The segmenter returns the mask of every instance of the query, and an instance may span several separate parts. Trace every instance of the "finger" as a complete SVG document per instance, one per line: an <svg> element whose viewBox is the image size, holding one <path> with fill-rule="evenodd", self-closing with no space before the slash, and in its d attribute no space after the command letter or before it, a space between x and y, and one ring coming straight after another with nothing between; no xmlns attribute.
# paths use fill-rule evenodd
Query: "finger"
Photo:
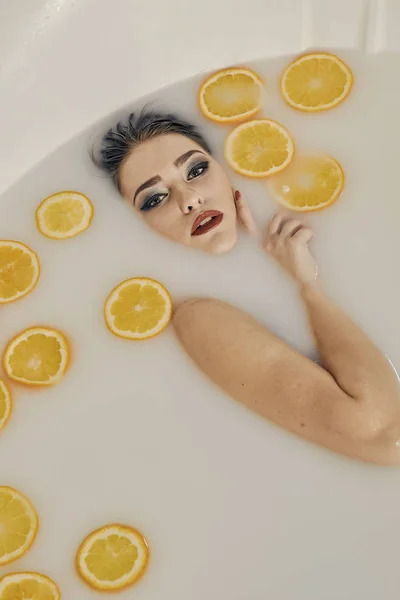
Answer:
<svg viewBox="0 0 400 600"><path fill-rule="evenodd" d="M280 235L281 238L289 238L302 228L303 228L303 224L301 221L294 219L289 219L289 220L285 222L281 230Z"/></svg>
<svg viewBox="0 0 400 600"><path fill-rule="evenodd" d="M307 244L312 238L314 234L311 228L307 227L303 227L297 231L293 236L291 239L301 243Z"/></svg>
<svg viewBox="0 0 400 600"><path fill-rule="evenodd" d="M247 203L240 192L237 189L234 195L237 213L239 220L243 226L251 235L255 235L257 232L257 227L250 209Z"/></svg>
<svg viewBox="0 0 400 600"><path fill-rule="evenodd" d="M276 237L277 236L285 221L285 217L279 213L275 213L268 224L263 243L263 247L267 252L271 252L273 250Z"/></svg>
<svg viewBox="0 0 400 600"><path fill-rule="evenodd" d="M281 227L284 220L284 216L278 213L277 213L275 214L274 214L269 223L267 229L267 236L271 237L279 232Z"/></svg>

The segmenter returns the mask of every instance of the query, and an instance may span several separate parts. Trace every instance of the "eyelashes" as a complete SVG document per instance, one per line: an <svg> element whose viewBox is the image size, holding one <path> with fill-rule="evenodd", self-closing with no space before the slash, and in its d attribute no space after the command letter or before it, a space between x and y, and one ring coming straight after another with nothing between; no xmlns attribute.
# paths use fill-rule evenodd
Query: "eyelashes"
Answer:
<svg viewBox="0 0 400 600"><path fill-rule="evenodd" d="M200 161L202 162L198 162L190 167L187 173L187 180L189 181L196 178L200 177L202 175L208 170L209 166L209 161Z"/></svg>
<svg viewBox="0 0 400 600"><path fill-rule="evenodd" d="M156 193L147 198L141 207L140 210L144 212L147 212L159 206L167 196L169 194L165 193Z"/></svg>
<svg viewBox="0 0 400 600"><path fill-rule="evenodd" d="M140 208L140 211L148 212L159 207L169 195L169 192L156 192L158 193L153 193L146 198ZM189 167L186 173L186 180L189 181L199 178L207 172L209 168L209 161L204 160L195 163Z"/></svg>

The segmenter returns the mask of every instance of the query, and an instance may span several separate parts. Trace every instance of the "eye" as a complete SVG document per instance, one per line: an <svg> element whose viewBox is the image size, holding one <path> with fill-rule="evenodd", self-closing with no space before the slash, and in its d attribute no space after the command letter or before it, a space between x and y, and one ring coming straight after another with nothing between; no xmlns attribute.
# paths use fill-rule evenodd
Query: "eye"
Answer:
<svg viewBox="0 0 400 600"><path fill-rule="evenodd" d="M143 205L141 206L140 210L145 212L153 209L159 206L167 196L169 194L165 193L158 193L152 195L144 201Z"/></svg>
<svg viewBox="0 0 400 600"><path fill-rule="evenodd" d="M204 174L208 169L209 167L209 162L207 161L203 161L198 163L197 163L190 168L187 175L187 180L189 181L195 178L197 178Z"/></svg>

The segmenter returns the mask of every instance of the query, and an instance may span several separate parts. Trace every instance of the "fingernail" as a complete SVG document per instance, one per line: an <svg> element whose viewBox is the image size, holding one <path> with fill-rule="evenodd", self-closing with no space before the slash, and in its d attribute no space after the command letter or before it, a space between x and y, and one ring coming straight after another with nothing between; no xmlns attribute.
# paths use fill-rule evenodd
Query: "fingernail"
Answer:
<svg viewBox="0 0 400 600"><path fill-rule="evenodd" d="M235 193L235 200L238 201L240 200L241 196L241 194L239 190L236 190Z"/></svg>

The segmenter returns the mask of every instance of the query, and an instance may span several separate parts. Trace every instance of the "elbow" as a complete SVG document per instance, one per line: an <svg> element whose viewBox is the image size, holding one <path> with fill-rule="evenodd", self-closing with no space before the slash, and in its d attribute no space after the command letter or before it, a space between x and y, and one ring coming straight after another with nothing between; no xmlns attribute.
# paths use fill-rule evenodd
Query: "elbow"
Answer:
<svg viewBox="0 0 400 600"><path fill-rule="evenodd" d="M385 466L395 466L400 465L400 398L397 393L394 397L386 395L384 401L381 397L375 398L373 402L366 401L364 405L360 405L353 432L353 438L371 462Z"/></svg>
<svg viewBox="0 0 400 600"><path fill-rule="evenodd" d="M355 433L366 440L379 438L387 432L400 432L400 389L396 383L395 387L387 385L386 389L368 390L354 402L352 410L354 418L353 424Z"/></svg>
<svg viewBox="0 0 400 600"><path fill-rule="evenodd" d="M394 436L392 432L384 432L373 441L369 446L367 460L381 466L400 466L400 432L398 431Z"/></svg>

